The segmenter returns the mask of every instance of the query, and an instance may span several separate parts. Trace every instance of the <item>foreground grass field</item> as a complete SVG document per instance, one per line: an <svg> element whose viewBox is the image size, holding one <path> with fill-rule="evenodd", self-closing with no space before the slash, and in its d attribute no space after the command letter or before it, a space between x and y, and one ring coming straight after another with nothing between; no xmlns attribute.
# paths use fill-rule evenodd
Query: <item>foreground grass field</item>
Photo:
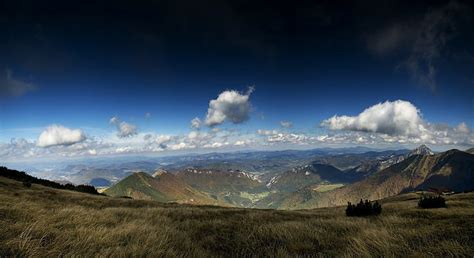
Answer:
<svg viewBox="0 0 474 258"><path fill-rule="evenodd" d="M30 189L21 183L0 177L0 256L193 256L308 256L472 256L474 252L474 193L452 195L446 199L448 208L425 210L417 208L418 194L407 194L383 201L383 213L378 217L362 218L346 217L342 207L300 211L279 211L178 205L99 196L49 188L33 184Z"/></svg>

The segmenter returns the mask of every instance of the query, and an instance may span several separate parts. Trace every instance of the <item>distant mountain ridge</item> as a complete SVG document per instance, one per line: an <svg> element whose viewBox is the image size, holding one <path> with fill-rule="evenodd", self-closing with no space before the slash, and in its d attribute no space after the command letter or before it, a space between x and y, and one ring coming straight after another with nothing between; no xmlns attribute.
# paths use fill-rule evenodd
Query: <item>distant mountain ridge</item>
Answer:
<svg viewBox="0 0 474 258"><path fill-rule="evenodd" d="M272 174L272 177L265 177L261 174L242 171L238 169L222 169L199 167L191 167L175 170L158 169L151 175L147 173L135 173L108 189L105 193L115 196L128 196L139 199L151 199L166 202L225 205L243 207L289 209L311 208L342 205L349 201L355 201L361 199L379 199L414 190L434 188L446 188L455 191L474 190L473 184L474 155L457 150L452 150L435 154L424 144L410 151L405 150L395 151L373 152L358 154L338 154L334 156L317 156L304 165L298 165L288 170ZM333 165L352 168L343 170Z"/></svg>
<svg viewBox="0 0 474 258"><path fill-rule="evenodd" d="M427 190L430 188L446 188L457 192L462 191L470 191L474 190L474 155L458 150L451 150L431 155L413 155L400 162L373 174L362 180L328 192L317 194L308 191L308 188L304 189L289 196L282 202L283 208L320 207L343 205L349 201L353 202L362 199L380 199L415 190ZM311 195L303 199L302 195Z"/></svg>

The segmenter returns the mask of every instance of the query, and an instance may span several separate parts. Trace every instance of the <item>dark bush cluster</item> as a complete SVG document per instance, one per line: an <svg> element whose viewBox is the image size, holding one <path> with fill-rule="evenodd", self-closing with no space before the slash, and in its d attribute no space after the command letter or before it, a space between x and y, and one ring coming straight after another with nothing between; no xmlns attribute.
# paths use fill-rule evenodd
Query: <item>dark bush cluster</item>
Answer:
<svg viewBox="0 0 474 258"><path fill-rule="evenodd" d="M447 207L446 204L445 199L441 196L422 196L418 203L418 206L421 208L440 208Z"/></svg>
<svg viewBox="0 0 474 258"><path fill-rule="evenodd" d="M15 180L22 182L25 187L31 187L32 183L58 189L63 189L81 192L93 194L99 194L96 189L92 186L88 185L79 185L67 184L63 185L59 183L43 179L40 179L29 175L24 172L21 172L16 170L12 170L5 167L0 167L0 176Z"/></svg>
<svg viewBox="0 0 474 258"><path fill-rule="evenodd" d="M381 205L376 201L374 202L368 201L370 200L365 200L365 202L361 199L359 203L357 204L351 204L349 201L346 210L346 215L349 216L367 216L378 215L381 213L382 209Z"/></svg>

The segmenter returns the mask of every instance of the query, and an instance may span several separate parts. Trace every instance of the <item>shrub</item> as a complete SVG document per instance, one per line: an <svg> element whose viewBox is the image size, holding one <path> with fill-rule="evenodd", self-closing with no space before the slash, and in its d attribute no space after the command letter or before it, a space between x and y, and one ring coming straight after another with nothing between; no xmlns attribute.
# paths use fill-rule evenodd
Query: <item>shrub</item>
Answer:
<svg viewBox="0 0 474 258"><path fill-rule="evenodd" d="M370 216L377 215L381 214L382 208L380 204L376 201L374 202L368 201L370 200L365 200L365 202L361 199L359 203L357 205L355 204L351 204L349 201L346 210L346 215L349 216Z"/></svg>
<svg viewBox="0 0 474 258"><path fill-rule="evenodd" d="M439 196L422 196L418 203L418 207L423 208L438 208L447 207L446 204L445 200L443 197Z"/></svg>
<svg viewBox="0 0 474 258"><path fill-rule="evenodd" d="M23 186L29 188L31 187L31 183L29 182L23 182Z"/></svg>

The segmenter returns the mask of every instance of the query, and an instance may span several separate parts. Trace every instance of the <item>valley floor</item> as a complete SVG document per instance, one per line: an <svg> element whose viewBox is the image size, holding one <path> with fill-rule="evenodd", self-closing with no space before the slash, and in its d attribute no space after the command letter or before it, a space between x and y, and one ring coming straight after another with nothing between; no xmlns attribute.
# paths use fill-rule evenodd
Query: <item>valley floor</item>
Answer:
<svg viewBox="0 0 474 258"><path fill-rule="evenodd" d="M457 194L447 197L448 208L424 210L417 208L418 194L411 193L384 200L382 214L378 217L360 218L346 217L342 207L297 211L262 210L169 204L92 195L48 188L34 184L29 189L19 182L0 177L0 256L154 256L191 256L195 257L216 256L330 256L431 256L439 257L454 256L472 256L474 252L474 193Z"/></svg>

